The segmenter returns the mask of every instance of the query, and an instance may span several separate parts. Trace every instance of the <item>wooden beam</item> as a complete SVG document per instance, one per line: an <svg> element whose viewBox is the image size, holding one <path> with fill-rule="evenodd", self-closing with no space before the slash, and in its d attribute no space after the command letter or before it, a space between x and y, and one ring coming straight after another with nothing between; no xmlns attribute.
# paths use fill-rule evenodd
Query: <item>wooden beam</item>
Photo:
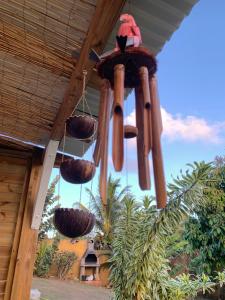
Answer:
<svg viewBox="0 0 225 300"><path fill-rule="evenodd" d="M106 44L108 38L113 29L113 28L119 17L121 11L126 1L127 0L97 0L96 9L88 30L86 38L82 47L78 61L72 75L61 105L57 114L53 127L51 137L52 140L59 140L63 137L64 125L66 120L69 116L78 102L81 96L82 90L82 71L85 69L88 73L86 82L87 82L94 66L94 63L89 60L89 53L91 48L94 48L98 53L102 52Z"/></svg>
<svg viewBox="0 0 225 300"><path fill-rule="evenodd" d="M51 175L52 169L54 165L55 160L57 151L59 145L59 141L53 141L51 139L46 149L42 170L39 187L36 198L33 214L31 226L32 229L39 229L39 228L41 221L44 205L47 193L49 180Z"/></svg>

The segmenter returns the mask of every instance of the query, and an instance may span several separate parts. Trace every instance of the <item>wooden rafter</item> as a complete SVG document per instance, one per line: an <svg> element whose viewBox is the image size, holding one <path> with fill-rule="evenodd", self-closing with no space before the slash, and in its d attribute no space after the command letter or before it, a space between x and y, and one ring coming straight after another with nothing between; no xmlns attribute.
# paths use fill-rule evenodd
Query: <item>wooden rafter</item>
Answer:
<svg viewBox="0 0 225 300"><path fill-rule="evenodd" d="M82 88L82 71L85 69L88 73L87 83L94 65L94 63L89 60L89 53L91 48L94 48L97 52L101 53L105 46L107 40L113 28L126 1L127 0L98 0L97 3L95 12L91 22L89 28L87 35L82 47L78 61L70 79L69 84L64 96L63 101L59 109L55 120L54 125L52 130L51 139L55 140L59 140L62 138L64 129L64 124L67 118L71 113L78 102L81 96Z"/></svg>

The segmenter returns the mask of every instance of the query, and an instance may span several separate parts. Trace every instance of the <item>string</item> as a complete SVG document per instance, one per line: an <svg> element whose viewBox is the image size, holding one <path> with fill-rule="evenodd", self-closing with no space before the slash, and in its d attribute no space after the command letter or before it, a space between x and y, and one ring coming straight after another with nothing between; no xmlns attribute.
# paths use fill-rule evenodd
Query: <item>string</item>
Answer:
<svg viewBox="0 0 225 300"><path fill-rule="evenodd" d="M91 191L89 199L89 211L90 209L91 197L93 189L93 181L94 177L92 177L91 182L91 187L90 191ZM91 143L92 141L92 152L91 150L92 155L92 159L93 161L94 146L94 135L93 135L92 139ZM96 126L95 130L96 132L97 128L97 123L95 123L95 128Z"/></svg>
<svg viewBox="0 0 225 300"><path fill-rule="evenodd" d="M128 14L131 14L131 0L128 0Z"/></svg>
<svg viewBox="0 0 225 300"><path fill-rule="evenodd" d="M93 117L92 113L86 98L86 83L87 71L85 70L83 70L83 75L82 90L82 94L77 104L71 114L70 117L74 117L75 115L76 110L79 104L82 102L82 112L80 116L84 117L85 115L85 104L86 106L88 111L91 118L92 118L95 120L94 127L94 131L91 137L82 139L76 139L82 141L83 141L82 146L82 157L84 156L85 150L84 140L89 140L91 139L92 144L93 144L95 133L96 135L97 128L96 121ZM66 123L65 125L64 133L63 146L63 151L62 162L64 158L65 137L66 133ZM80 190L80 196L79 203L80 207L81 205L82 199L81 201L82 195L83 186L81 183ZM93 180L93 176L92 178L91 183L91 194L92 192ZM93 152L92 154L92 160L93 158Z"/></svg>
<svg viewBox="0 0 225 300"><path fill-rule="evenodd" d="M82 93L81 99L82 103L82 112L84 116L84 102L86 98L85 96L86 90L85 92L86 85L86 81L87 71L85 70L83 70L83 78ZM81 207L81 203L82 199L81 201L82 196L83 184L81 184L80 189L80 195L79 204ZM82 158L84 155L85 149L84 145L84 141L82 144Z"/></svg>
<svg viewBox="0 0 225 300"><path fill-rule="evenodd" d="M63 141L62 152L62 156L61 163L63 163L64 159L65 144L66 130L66 124L65 122L64 129ZM58 206L60 206L60 198L61 192L60 194L61 190L61 180L60 167L59 169L59 173L58 177L59 175L58 186Z"/></svg>
<svg viewBox="0 0 225 300"><path fill-rule="evenodd" d="M76 109L81 102L82 104L82 110L80 115L77 116L84 117L88 114L90 115L90 116L94 121L94 123L96 123L96 119L93 116L89 105L86 96L86 83L87 71L85 70L83 70L83 79L82 90L82 94L78 102L78 103L74 109L70 116L73 117L76 115ZM95 136L97 128L95 125L93 133L90 137L86 138L81 138L76 140L85 141L92 139ZM85 113L85 108L87 108L87 113Z"/></svg>
<svg viewBox="0 0 225 300"><path fill-rule="evenodd" d="M63 153L62 154L62 163L64 160L64 156L65 146L66 132L66 124L65 122L64 129L63 141L63 145L62 149Z"/></svg>
<svg viewBox="0 0 225 300"><path fill-rule="evenodd" d="M60 206L60 199L61 185L61 180L60 167L59 169L59 173L58 177L59 175L58 179L59 177L58 182L58 206Z"/></svg>
<svg viewBox="0 0 225 300"><path fill-rule="evenodd" d="M126 185L127 197L128 195L128 187L127 189L128 185L128 139L126 139L125 148L126 165L126 172L125 170L126 174ZM125 102L125 114L127 118L127 99Z"/></svg>

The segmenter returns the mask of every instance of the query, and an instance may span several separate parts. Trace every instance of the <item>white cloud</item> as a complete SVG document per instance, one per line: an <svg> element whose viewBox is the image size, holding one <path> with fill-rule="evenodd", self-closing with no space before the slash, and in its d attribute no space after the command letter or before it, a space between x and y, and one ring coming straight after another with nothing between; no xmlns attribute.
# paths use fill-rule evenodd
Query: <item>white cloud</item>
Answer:
<svg viewBox="0 0 225 300"><path fill-rule="evenodd" d="M195 116L189 116L173 115L165 110L164 108L161 108L162 119L163 123L163 136L169 140L174 141L181 140L189 142L197 142L201 141L213 144L217 144L218 143L223 142L224 138L221 133L225 130L225 122L216 122L211 124L203 118L199 118ZM127 124L135 125L135 111L133 111L125 120ZM130 144L134 146L134 143Z"/></svg>

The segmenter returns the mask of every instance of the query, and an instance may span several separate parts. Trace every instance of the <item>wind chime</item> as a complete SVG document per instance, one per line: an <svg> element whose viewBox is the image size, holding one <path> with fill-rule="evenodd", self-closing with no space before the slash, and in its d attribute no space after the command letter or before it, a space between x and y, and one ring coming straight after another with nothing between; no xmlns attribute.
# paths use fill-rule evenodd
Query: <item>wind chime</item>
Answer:
<svg viewBox="0 0 225 300"><path fill-rule="evenodd" d="M156 75L157 65L155 58L146 48L140 47L141 41L141 33L132 16L128 14L123 14L120 18L121 24L118 34L116 48L112 51L99 56L92 49L91 58L97 60L97 71L102 80L100 91L100 100L99 117L97 133L97 138L93 157L95 166L100 166L100 191L103 204L106 205L107 193L107 169L108 149L109 127L110 118L112 113L113 119L112 154L113 164L116 171L121 171L123 167L124 157L124 139L132 138L136 137L137 143L137 153L139 184L142 190L149 190L151 186L150 175L149 155L152 151L152 156L157 206L159 208L165 208L167 199L161 144L162 122L157 87ZM135 89L136 126L128 125L124 126L124 94L126 88Z"/></svg>
<svg viewBox="0 0 225 300"><path fill-rule="evenodd" d="M54 216L54 224L57 230L63 235L73 239L90 233L95 224L95 216L87 210L71 208L56 208ZM83 108L82 110L82 114L78 115L75 114L75 108L71 115L66 121L63 140L63 153L65 146L65 136L68 135L84 142L87 141L93 141L96 131L96 120L93 118L85 96L85 83L87 72L83 71L83 91L79 103L82 103ZM81 159L74 159L72 158L64 160L64 156L62 156L62 162L60 166L60 172L63 179L72 184L80 184L80 203L82 196L82 184L86 183L93 179L95 172L95 166L93 162ZM89 114L89 115L84 114L86 104ZM84 153L84 147L83 149L83 155Z"/></svg>

